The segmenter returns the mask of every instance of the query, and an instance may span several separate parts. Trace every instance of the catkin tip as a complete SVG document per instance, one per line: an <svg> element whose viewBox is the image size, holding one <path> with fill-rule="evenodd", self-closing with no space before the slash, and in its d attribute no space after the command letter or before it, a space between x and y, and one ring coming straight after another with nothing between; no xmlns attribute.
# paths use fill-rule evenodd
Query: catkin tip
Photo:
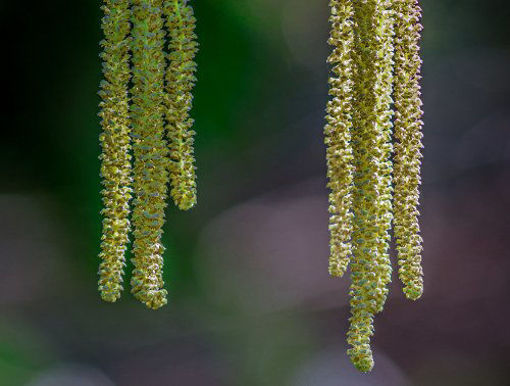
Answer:
<svg viewBox="0 0 510 386"><path fill-rule="evenodd" d="M121 296L121 292L117 289L113 289L109 288L99 287L100 295L102 300L106 302L113 303L120 299Z"/></svg>
<svg viewBox="0 0 510 386"><path fill-rule="evenodd" d="M358 370L365 373L370 372L374 366L374 362L371 350L368 348L361 349L355 348L357 349L352 349L348 350L348 354L353 364L356 368Z"/></svg>

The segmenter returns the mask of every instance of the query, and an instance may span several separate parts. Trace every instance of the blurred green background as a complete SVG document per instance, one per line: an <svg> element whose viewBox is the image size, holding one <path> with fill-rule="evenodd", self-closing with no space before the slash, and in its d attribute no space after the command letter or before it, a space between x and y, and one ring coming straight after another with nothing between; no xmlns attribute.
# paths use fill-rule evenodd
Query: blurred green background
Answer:
<svg viewBox="0 0 510 386"><path fill-rule="evenodd" d="M194 0L200 45L198 81L193 115L196 119L199 205L187 214L169 206L165 231L165 281L170 294L169 305L159 312L148 311L126 291L121 301L113 305L100 302L96 287L100 230L98 85L101 78L98 43L101 38L99 1L56 1L48 2L3 2L0 8L4 17L4 42L16 42L3 50L3 62L16 70L4 71L4 82L15 85L6 95L0 157L0 386L121 385L231 386L507 385L510 374L509 283L510 139L510 3L502 1L462 0L423 0L425 33L423 38L425 123L422 214L426 284L424 299L414 303L404 300L396 275L385 311L377 317L374 344L376 367L370 375L359 375L347 361L345 337L348 320L348 279L334 280L327 277L327 192L325 188L325 149L321 138L327 94L328 13L327 0Z"/></svg>

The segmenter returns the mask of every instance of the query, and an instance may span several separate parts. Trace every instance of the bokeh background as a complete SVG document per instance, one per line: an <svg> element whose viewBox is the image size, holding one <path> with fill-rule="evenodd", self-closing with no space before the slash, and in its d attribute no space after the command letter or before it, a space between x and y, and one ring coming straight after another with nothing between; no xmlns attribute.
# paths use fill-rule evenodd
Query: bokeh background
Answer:
<svg viewBox="0 0 510 386"><path fill-rule="evenodd" d="M101 78L98 43L101 38L99 1L56 0L49 2L2 2L4 40L17 42L2 52L2 63L12 65L20 74L4 71L3 82L15 84L4 105L0 167L0 385L60 386L161 385L192 386L230 386L509 385L510 205L510 2L493 0L423 0L425 32L423 37L425 122L422 215L426 295L418 303L404 300L396 275L385 311L377 317L374 344L376 365L372 374L359 375L347 361L345 337L348 320L348 279L328 279L327 192L325 188L325 149L321 138L327 94L327 0L194 0L201 46L195 101L199 205L186 214L169 205L165 230L165 278L170 295L168 307L156 312L147 310L126 291L118 304L102 304L96 291L100 225L99 132L97 87Z"/></svg>

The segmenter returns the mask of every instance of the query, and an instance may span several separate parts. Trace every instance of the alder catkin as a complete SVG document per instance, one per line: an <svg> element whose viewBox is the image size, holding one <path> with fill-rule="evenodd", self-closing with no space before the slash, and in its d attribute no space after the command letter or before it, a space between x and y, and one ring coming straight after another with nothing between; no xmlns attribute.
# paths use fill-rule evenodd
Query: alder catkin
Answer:
<svg viewBox="0 0 510 386"><path fill-rule="evenodd" d="M375 122L378 133L376 158L378 166L377 206L378 226L377 250L375 270L378 282L377 288L378 294L376 299L377 305L376 312L382 312L389 291L388 286L391 281L392 268L389 253L389 244L391 239L390 230L393 218L392 203L392 178L393 164L392 155L393 149L392 140L393 118L392 101L393 86L394 18L390 0L378 0L376 4L374 19L374 30L375 36L373 48L375 52L374 64L376 72L376 83L374 89L376 95Z"/></svg>
<svg viewBox="0 0 510 386"><path fill-rule="evenodd" d="M329 79L329 94L331 98L328 102L327 109L326 124L324 130L327 153L327 171L329 194L329 222L330 242L329 275L339 277L343 275L347 269L352 252L351 242L352 230L352 204L353 172L354 168L351 141L352 122L353 62L351 57L354 47L352 0L330 0L331 14L330 18L331 28L330 37L328 43L334 48L327 62L332 66L332 75Z"/></svg>
<svg viewBox="0 0 510 386"><path fill-rule="evenodd" d="M423 293L423 281L421 264L422 241L418 223L418 205L420 178L422 113L421 109L419 40L422 27L420 23L421 10L416 0L331 0L331 34L328 42L334 47L328 61L332 66L333 75L329 80L331 98L327 105L326 125L324 130L328 165L330 251L329 272L331 276L342 276L349 266L351 271L350 302L351 314L347 341L350 346L348 353L355 367L364 372L370 371L374 365L370 340L374 331L374 316L383 310L388 295L392 272L389 252L393 222L398 254L399 275L404 285L404 292L409 299L417 299Z"/></svg>
<svg viewBox="0 0 510 386"><path fill-rule="evenodd" d="M103 216L103 226L100 257L101 261L99 269L99 291L103 301L114 302L120 298L123 287L123 269L125 265L125 253L129 238L130 224L129 220L132 178L131 174L129 102L128 85L130 78L129 58L130 32L130 12L128 0L104 0L102 8L104 15L102 22L104 37L100 44L103 49L101 55L104 78L100 85L100 114L102 130L100 137L102 152L100 156L101 166L103 208L101 212Z"/></svg>
<svg viewBox="0 0 510 386"><path fill-rule="evenodd" d="M167 291L163 288L164 284L162 276L164 247L161 243L162 230L165 220L168 178L167 165L168 148L164 135L164 76L165 72L164 39L162 9L162 0L133 0L132 32L133 40L133 73L132 104L131 108L133 128L134 172L134 206L132 219L134 228L133 259L134 268L131 282L133 295L150 308L156 309L166 304Z"/></svg>
<svg viewBox="0 0 510 386"><path fill-rule="evenodd" d="M378 276L375 271L378 252L380 227L378 213L378 178L380 150L380 135L376 121L377 96L376 47L377 39L376 34L377 0L362 0L354 2L355 43L354 95L353 124L354 129L352 139L355 170L354 177L353 208L354 217L352 238L353 242L353 255L351 263L351 273L350 302L351 310L350 325L346 340L351 346L348 353L355 367L364 372L370 371L374 365L370 343L370 338L373 333L373 317L377 308L378 290Z"/></svg>
<svg viewBox="0 0 510 386"><path fill-rule="evenodd" d="M195 133L192 129L194 121L190 116L193 97L192 92L195 82L196 64L194 60L198 47L196 40L195 29L196 20L191 6L187 4L187 0L170 0L165 2L164 8L169 41L168 48L169 65L166 74L166 86L167 94L165 98L166 106L167 130L169 145L169 168L171 184L171 195L175 204L182 210L188 210L196 204L196 181L194 151L193 146Z"/></svg>
<svg viewBox="0 0 510 386"><path fill-rule="evenodd" d="M395 0L394 4L396 16L395 34L395 108L396 112L395 127L394 203L394 231L398 252L399 276L404 286L404 292L407 297L414 300L419 298L423 292L423 274L421 264L422 241L418 219L419 189L421 182L420 176L422 139L422 105L420 87L420 71L422 62L419 53L419 44L422 27L420 23L421 11L417 0Z"/></svg>

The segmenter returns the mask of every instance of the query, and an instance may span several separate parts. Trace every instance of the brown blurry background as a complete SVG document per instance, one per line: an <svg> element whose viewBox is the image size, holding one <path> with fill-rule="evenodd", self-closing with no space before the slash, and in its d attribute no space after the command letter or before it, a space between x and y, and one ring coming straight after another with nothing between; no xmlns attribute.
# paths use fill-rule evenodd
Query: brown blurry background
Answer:
<svg viewBox="0 0 510 386"><path fill-rule="evenodd" d="M423 77L425 125L421 221L424 240L425 295L421 301L411 302L404 299L396 275L385 311L376 318L375 369L371 374L358 374L347 360L345 337L348 320L348 279L328 279L327 192L325 188L325 151L322 134L327 93L327 0L195 0L201 48L195 102L199 205L187 214L169 206L165 231L165 278L170 295L169 306L158 312L148 311L126 291L121 301L113 305L100 302L96 287L100 228L99 132L97 87L101 78L98 43L101 37L99 1L56 1L48 2L3 2L4 42L15 42L12 47L3 46L4 82L15 85L7 95L0 160L0 386L46 386L174 385L179 386L348 386L509 385L510 336L508 298L510 294L510 76L509 2L473 0L424 0Z"/></svg>

